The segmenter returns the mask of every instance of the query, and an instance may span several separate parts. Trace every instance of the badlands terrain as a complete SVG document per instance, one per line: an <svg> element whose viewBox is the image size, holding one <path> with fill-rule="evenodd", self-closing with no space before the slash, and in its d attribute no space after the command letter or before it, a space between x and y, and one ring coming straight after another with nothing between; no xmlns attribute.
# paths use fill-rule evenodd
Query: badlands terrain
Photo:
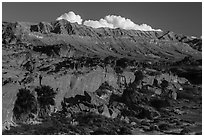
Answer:
<svg viewBox="0 0 204 137"><path fill-rule="evenodd" d="M176 135L193 134L202 134L202 39L183 35L168 31L146 31L103 28L93 28L75 23L71 23L65 20L58 20L50 23L44 22L37 23L21 22L2 22L2 61L2 126L3 134L25 134L30 135L43 134L52 134L59 135L63 134L82 135L105 135L154 134L172 134Z"/></svg>

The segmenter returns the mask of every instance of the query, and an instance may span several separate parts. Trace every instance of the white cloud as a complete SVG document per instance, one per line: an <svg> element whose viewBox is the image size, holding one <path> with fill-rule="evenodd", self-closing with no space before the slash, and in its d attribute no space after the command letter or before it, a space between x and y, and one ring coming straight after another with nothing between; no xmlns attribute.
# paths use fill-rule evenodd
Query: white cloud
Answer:
<svg viewBox="0 0 204 137"><path fill-rule="evenodd" d="M162 31L159 29L154 29L150 26L146 24L142 24L140 25L136 24L129 19L124 18L124 17L113 15L107 15L109 16L105 16L105 18L101 18L99 21L95 20L85 20L83 23L83 25L89 26L95 28L105 27L112 28L119 28L129 30L131 29L135 30L150 31ZM56 19L56 20L60 20L63 19L67 20L72 23L77 22L78 24L82 24L82 20L83 21L80 15L76 15L73 11L69 11L71 12L65 13Z"/></svg>
<svg viewBox="0 0 204 137"><path fill-rule="evenodd" d="M90 26L94 28L106 27L113 28L120 28L128 30L132 29L134 30L151 31L162 31L159 29L154 29L150 26L146 24L144 24L140 25L136 24L129 19L124 18L124 17L112 15L110 15L106 16L103 20L103 18L98 21L88 20L89 21L84 21L83 25Z"/></svg>
<svg viewBox="0 0 204 137"><path fill-rule="evenodd" d="M82 24L82 20L80 15L76 15L73 11L70 11L70 12L62 14L61 16L56 19L57 20L65 19L66 20L72 23L78 22L76 23L81 24Z"/></svg>
<svg viewBox="0 0 204 137"><path fill-rule="evenodd" d="M108 23L106 20L102 19L98 20L100 21L87 20L89 21L86 20L86 22L85 20L83 24L87 26L89 26L95 28L106 27L110 28L114 28L113 24Z"/></svg>

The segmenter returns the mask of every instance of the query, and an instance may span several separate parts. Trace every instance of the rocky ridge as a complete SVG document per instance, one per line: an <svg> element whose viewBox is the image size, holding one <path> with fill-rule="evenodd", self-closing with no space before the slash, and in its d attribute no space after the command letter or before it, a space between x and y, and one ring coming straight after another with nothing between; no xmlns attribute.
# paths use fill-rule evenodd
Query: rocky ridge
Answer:
<svg viewBox="0 0 204 137"><path fill-rule="evenodd" d="M202 42L200 38L193 38L186 36L174 33L170 31L166 32L150 31L126 30L120 29L100 28L96 29L75 23L71 23L65 20L60 20L49 23L41 22L37 24L26 23L24 22L9 23L3 22L3 44L12 44L12 42L26 42L31 44L35 47L44 45L44 47L49 47L53 45L58 45L62 44L63 46L59 46L60 49L64 50L65 47L68 51L70 46L74 48L70 51L76 52L74 56L78 56L82 54L84 56L98 56L105 57L109 55L118 57L122 57L144 59L144 58L161 60L165 59L166 61L171 60L176 60L184 58L186 56L192 56L200 59L202 47L201 49Z"/></svg>

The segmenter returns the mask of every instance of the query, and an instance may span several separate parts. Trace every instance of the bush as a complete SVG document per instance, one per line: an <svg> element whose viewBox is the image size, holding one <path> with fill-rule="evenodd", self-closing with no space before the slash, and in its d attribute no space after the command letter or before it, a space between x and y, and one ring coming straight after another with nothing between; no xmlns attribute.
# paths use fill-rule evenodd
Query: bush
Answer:
<svg viewBox="0 0 204 137"><path fill-rule="evenodd" d="M40 110L39 108L39 115L37 116L41 117L45 117L49 115L50 113L50 106L54 106L55 104L55 100L54 100L56 93L50 86L42 85L44 86L39 86L35 88L35 90L37 93L37 99L39 106Z"/></svg>
<svg viewBox="0 0 204 137"><path fill-rule="evenodd" d="M29 118L33 118L33 114L37 114L37 101L35 97L31 92L31 91L25 88L19 89L19 92L17 94L17 98L15 102L13 111L15 120L17 120L19 122L26 122Z"/></svg>
<svg viewBox="0 0 204 137"><path fill-rule="evenodd" d="M125 69L129 63L129 60L126 58L121 58L116 61L116 66L121 67L123 69Z"/></svg>
<svg viewBox="0 0 204 137"><path fill-rule="evenodd" d="M135 81L141 81L144 77L144 75L142 71L137 71L134 73L135 77Z"/></svg>

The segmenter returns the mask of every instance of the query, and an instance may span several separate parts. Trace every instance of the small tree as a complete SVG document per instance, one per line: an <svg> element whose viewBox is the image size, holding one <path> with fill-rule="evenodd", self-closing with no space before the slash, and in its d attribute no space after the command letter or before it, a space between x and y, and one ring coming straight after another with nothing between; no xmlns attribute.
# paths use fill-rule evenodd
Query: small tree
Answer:
<svg viewBox="0 0 204 137"><path fill-rule="evenodd" d="M18 90L20 91L17 94L17 98L15 102L13 111L14 115L14 119L18 121L19 122L26 122L29 118L33 118L33 114L37 114L37 101L35 97L31 92L29 89L23 88Z"/></svg>
<svg viewBox="0 0 204 137"><path fill-rule="evenodd" d="M137 71L133 74L135 75L135 80L131 83L129 83L128 88L133 88L133 90L137 90L139 85L141 84L144 77L144 75L142 71Z"/></svg>
<svg viewBox="0 0 204 137"><path fill-rule="evenodd" d="M44 86L39 86L35 88L35 90L37 93L37 99L39 107L39 111L38 116L41 117L45 117L49 115L50 113L50 107L55 105L55 100L54 100L56 93L50 86L42 85Z"/></svg>

